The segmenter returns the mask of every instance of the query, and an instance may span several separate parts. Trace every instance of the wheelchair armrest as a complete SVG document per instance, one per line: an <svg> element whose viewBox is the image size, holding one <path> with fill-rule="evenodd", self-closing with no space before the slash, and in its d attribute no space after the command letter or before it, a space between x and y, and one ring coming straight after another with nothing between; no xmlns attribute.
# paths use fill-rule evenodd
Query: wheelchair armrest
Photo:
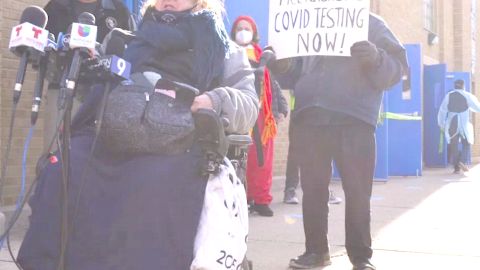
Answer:
<svg viewBox="0 0 480 270"><path fill-rule="evenodd" d="M233 146L246 146L251 144L252 142L251 136L247 135L237 134L231 134L226 136L229 144Z"/></svg>
<svg viewBox="0 0 480 270"><path fill-rule="evenodd" d="M202 150L203 154L203 160L200 167L200 171L202 175L217 173L220 165L226 156L228 151L228 141L225 135L224 127L222 121L215 111L208 109L200 109L192 114L195 122L195 127L196 139Z"/></svg>
<svg viewBox="0 0 480 270"><path fill-rule="evenodd" d="M199 95L200 91L196 88L190 85L166 79L160 78L157 82L155 86L156 89L162 89L171 90L175 91L177 96L179 99L187 101L187 103L191 104L196 96Z"/></svg>
<svg viewBox="0 0 480 270"><path fill-rule="evenodd" d="M204 151L214 153L218 155L221 161L226 154L228 149L228 141L226 138L224 128L222 122L220 118L215 111L208 109L200 109L196 112L192 114L195 122L195 130L197 139Z"/></svg>

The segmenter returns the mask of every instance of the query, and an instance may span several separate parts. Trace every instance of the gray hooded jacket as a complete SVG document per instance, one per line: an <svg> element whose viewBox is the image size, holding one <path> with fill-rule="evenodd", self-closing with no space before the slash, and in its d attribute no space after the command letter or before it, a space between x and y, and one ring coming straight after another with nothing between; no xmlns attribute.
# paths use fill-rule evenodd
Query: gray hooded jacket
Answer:
<svg viewBox="0 0 480 270"><path fill-rule="evenodd" d="M380 58L377 66L369 68L362 66L358 60L352 57L322 56L310 56L293 58L284 73L276 73L277 77L284 88L294 89L295 98L296 114L300 114L306 108L318 107L329 111L342 113L363 121L374 126L376 125L384 91L399 81L408 68L405 50L402 45L386 25L382 19L374 15L370 15L369 34L369 41L376 45Z"/></svg>

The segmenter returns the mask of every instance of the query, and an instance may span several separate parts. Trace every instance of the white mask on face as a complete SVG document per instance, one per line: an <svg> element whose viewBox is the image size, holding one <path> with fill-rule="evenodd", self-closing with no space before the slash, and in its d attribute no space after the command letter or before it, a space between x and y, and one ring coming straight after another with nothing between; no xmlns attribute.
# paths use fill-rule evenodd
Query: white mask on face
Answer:
<svg viewBox="0 0 480 270"><path fill-rule="evenodd" d="M236 41L239 45L247 45L251 43L253 38L253 33L247 30L242 30L238 32L237 32L235 37Z"/></svg>

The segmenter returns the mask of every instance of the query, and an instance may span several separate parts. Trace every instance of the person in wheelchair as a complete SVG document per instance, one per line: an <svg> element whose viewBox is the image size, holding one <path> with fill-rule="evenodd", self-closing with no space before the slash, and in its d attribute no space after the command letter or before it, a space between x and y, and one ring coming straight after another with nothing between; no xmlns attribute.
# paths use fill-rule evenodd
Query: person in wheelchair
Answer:
<svg viewBox="0 0 480 270"><path fill-rule="evenodd" d="M32 211L29 228L19 251L18 261L23 269L49 270L58 268L60 257L65 260L65 270L105 270L157 269L180 270L190 269L194 254L194 242L203 204L208 176L199 172L199 164L203 158L201 148L196 138L181 151L120 153L108 147L108 139L96 139L96 117L105 87L101 85L94 85L73 121L70 149L70 176L66 201L62 195L62 163L59 152L39 174L35 191L29 202ZM254 76L245 52L229 39L221 19L223 9L222 0L153 0L146 3L143 22L124 54L124 58L132 63L132 82L118 84L110 93L116 93L126 87L149 89L159 95L173 95L167 84L158 86L159 78L165 79L177 85L188 85L199 90L199 94L187 105L191 112L207 109L228 120L227 132L243 134L248 132L254 124L259 110L258 98L254 88ZM61 221L62 207L68 207L68 230L65 231ZM130 138L127 144L137 144L136 138ZM62 245L62 234L67 236L66 245Z"/></svg>

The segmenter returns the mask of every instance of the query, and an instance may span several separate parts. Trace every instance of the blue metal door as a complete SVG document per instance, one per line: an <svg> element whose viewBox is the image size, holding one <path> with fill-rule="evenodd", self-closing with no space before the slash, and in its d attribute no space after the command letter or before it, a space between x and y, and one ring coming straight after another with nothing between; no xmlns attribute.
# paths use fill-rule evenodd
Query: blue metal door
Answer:
<svg viewBox="0 0 480 270"><path fill-rule="evenodd" d="M404 46L406 47L409 65L409 75L407 80L402 81L396 85L386 93L388 97L388 106L389 112L397 114L401 117L387 117L388 127L388 176L417 176L422 174L422 123L421 119L422 113L422 97L421 88L422 76L421 72L422 66L422 59L421 48L419 44L408 44Z"/></svg>
<svg viewBox="0 0 480 270"><path fill-rule="evenodd" d="M444 167L448 164L447 159L447 154L445 142L437 123L437 117L438 111L446 91L446 82L447 68L446 64L440 64L436 65L424 65L424 117L423 121L424 133L423 142L424 140L424 158L425 166L430 167Z"/></svg>

